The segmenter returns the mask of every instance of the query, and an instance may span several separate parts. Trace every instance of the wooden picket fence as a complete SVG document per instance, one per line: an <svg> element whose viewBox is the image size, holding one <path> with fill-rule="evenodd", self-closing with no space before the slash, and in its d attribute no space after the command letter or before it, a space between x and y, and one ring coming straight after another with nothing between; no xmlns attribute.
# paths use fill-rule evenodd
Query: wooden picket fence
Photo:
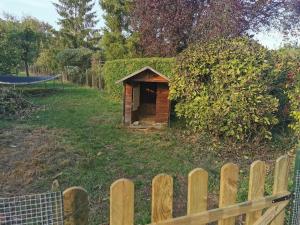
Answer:
<svg viewBox="0 0 300 225"><path fill-rule="evenodd" d="M207 206L208 196L208 172L200 168L194 170L189 173L188 180L187 215L181 217L173 218L173 178L165 174L160 174L154 177L152 181L152 191L151 224L162 225L200 225L218 221L218 225L234 225L236 221L236 217L245 214L245 219L244 223L247 225L264 225L268 224L277 225L283 225L285 216L284 210L289 202L291 195L288 189L288 185L290 165L290 159L287 155L279 158L276 161L274 176L273 192L271 196L264 196L265 191L266 167L265 162L259 161L255 161L250 168L248 201L240 203L236 203L238 188L239 168L236 164L230 163L224 165L221 170L220 181L219 208L208 210ZM127 179L121 179L116 181L111 185L110 192L110 225L134 225L134 186L133 182ZM76 225L87 225L89 208L88 195L86 191L79 187L74 187L64 191L64 200L65 224Z"/></svg>

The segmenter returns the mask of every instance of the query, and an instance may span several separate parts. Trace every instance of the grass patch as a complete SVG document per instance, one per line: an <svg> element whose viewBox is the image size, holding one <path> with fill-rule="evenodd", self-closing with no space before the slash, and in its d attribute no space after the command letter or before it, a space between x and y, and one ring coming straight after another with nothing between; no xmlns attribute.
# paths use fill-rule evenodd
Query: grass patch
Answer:
<svg viewBox="0 0 300 225"><path fill-rule="evenodd" d="M136 191L136 224L144 224L150 222L151 181L154 176L160 173L168 173L174 177L175 184L174 215L185 215L186 209L186 197L187 175L194 168L201 167L209 171L210 179L210 207L217 205L218 182L220 167L227 162L235 162L241 165L241 190L239 194L239 201L246 198L248 167L253 160L259 159L266 160L270 168L268 175L272 174L272 166L276 157L289 150L287 145L269 144L264 146L232 149L225 145L216 145L206 136L194 136L188 134L178 126L160 131L149 131L145 132L129 130L123 127L121 122L122 114L122 106L121 102L114 100L108 95L92 89L66 84L64 90L48 91L39 87L24 89L24 93L30 101L39 106L39 111L34 113L30 118L16 121L0 121L0 131L6 131L20 126L29 132L38 130L42 128L55 133L56 137L51 139L60 150L56 154L63 154L58 158L53 159L61 161L54 167L46 168L33 182L28 184L32 191L39 190L40 192L49 190L54 177L58 179L62 189L72 186L82 186L90 193L91 205L90 224L108 223L109 186L117 179L125 177L134 180ZM64 164L64 159L73 161ZM10 145L9 141L0 144Z"/></svg>

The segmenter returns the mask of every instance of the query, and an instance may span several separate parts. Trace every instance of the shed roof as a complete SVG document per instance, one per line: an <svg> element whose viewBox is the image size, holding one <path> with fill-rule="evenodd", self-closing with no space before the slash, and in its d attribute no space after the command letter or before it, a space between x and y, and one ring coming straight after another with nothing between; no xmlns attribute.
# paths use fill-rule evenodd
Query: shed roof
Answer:
<svg viewBox="0 0 300 225"><path fill-rule="evenodd" d="M128 75L121 79L117 81L116 82L116 83L120 83L125 81L143 72L147 70L149 70L158 75L162 77L168 81L170 81L170 79L166 76L157 71L151 67L149 66L147 66L133 73Z"/></svg>

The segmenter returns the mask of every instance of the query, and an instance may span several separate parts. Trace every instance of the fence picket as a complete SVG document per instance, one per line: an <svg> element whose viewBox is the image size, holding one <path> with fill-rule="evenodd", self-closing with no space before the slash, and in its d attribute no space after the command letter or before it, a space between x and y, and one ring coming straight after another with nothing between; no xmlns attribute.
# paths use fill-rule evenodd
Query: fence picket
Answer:
<svg viewBox="0 0 300 225"><path fill-rule="evenodd" d="M170 176L165 174L161 174L154 177L154 178L152 182L152 212L151 217L152 223L160 222L161 221L172 218L173 204L173 178Z"/></svg>
<svg viewBox="0 0 300 225"><path fill-rule="evenodd" d="M264 185L266 177L266 163L258 160L252 163L250 169L249 184L248 201L236 204L238 188L239 168L236 164L230 163L226 164L221 168L220 183L219 208L210 210L207 210L208 201L208 172L203 169L199 168L192 170L188 176L188 185L187 216L184 216L172 219L173 207L173 178L165 174L160 174L154 177L152 181L152 207L151 218L152 224L165 225L181 225L186 224L195 225L208 223L218 221L218 225L235 225L236 217L241 215L246 214L246 220L245 225L249 225L268 224L272 221L271 225L283 225L285 214L284 209L289 201L288 185L290 161L288 155L278 158L276 162L274 176L273 195L264 197ZM134 225L134 186L133 182L127 179L120 179L113 183L110 188L110 225ZM67 225L88 225L89 202L87 191L80 187L72 187L63 192L65 223ZM263 209L267 209L263 216L262 213Z"/></svg>
<svg viewBox="0 0 300 225"><path fill-rule="evenodd" d="M264 188L266 173L266 167L265 162L259 161L259 160L252 163L250 168L249 187L248 196L248 200L256 200L264 196ZM252 225L261 217L262 213L262 211L255 211L257 212L252 212L247 214L246 221L246 225Z"/></svg>
<svg viewBox="0 0 300 225"><path fill-rule="evenodd" d="M80 187L73 187L68 189L63 192L64 206L65 223L63 224L70 225L88 225L89 205L88 195L86 190Z"/></svg>
<svg viewBox="0 0 300 225"><path fill-rule="evenodd" d="M236 164L230 163L223 165L221 171L220 188L219 207L223 207L227 206L232 205L236 202L237 192L238 182L239 172L239 168ZM233 217L234 218L223 219L225 220L220 220L217 225L234 225L235 223L235 218Z"/></svg>
<svg viewBox="0 0 300 225"><path fill-rule="evenodd" d="M187 213L188 215L201 212L207 210L207 206L208 186L208 172L200 168L192 170L189 174L188 179L188 196L187 209Z"/></svg>
<svg viewBox="0 0 300 225"><path fill-rule="evenodd" d="M276 161L274 176L273 193L274 194L282 193L288 190L289 167L289 157L286 155L278 158ZM277 217L271 224L272 225L283 225L284 223L285 212L281 212Z"/></svg>
<svg viewBox="0 0 300 225"><path fill-rule="evenodd" d="M133 225L134 223L134 185L132 181L125 179L121 179L116 181L111 185L110 192L110 225Z"/></svg>

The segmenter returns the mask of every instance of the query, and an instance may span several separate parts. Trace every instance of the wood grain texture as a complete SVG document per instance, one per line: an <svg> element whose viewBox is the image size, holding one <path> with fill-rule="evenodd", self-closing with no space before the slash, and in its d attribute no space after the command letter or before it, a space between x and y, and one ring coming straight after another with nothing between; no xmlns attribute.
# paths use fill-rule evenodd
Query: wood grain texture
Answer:
<svg viewBox="0 0 300 225"><path fill-rule="evenodd" d="M159 84L158 82L157 86L157 90L156 107L156 117L155 121L158 123L167 123L169 122L170 108L170 102L168 97L169 95L169 88L168 84Z"/></svg>
<svg viewBox="0 0 300 225"><path fill-rule="evenodd" d="M274 195L262 198L257 200L249 201L221 208L214 209L194 214L180 217L159 222L151 224L155 225L196 225L209 223L228 218L238 216L243 214L260 210L278 205L285 203L288 203L288 201L273 203L274 200L280 198L284 197L290 194L289 191L278 195Z"/></svg>
<svg viewBox="0 0 300 225"><path fill-rule="evenodd" d="M278 194L284 192L288 190L288 186L289 170L290 167L289 158L286 154L285 156L282 156L276 160L275 170L274 175L273 194ZM284 224L285 212L281 212L277 217L271 224L272 225L282 225Z"/></svg>
<svg viewBox="0 0 300 225"><path fill-rule="evenodd" d="M150 82L163 83L167 83L170 82L163 77L149 70L146 70L136 75L128 80L127 81L144 82Z"/></svg>
<svg viewBox="0 0 300 225"><path fill-rule="evenodd" d="M281 205L274 206L268 209L264 214L264 215L259 218L254 224L255 225L267 225L271 223L286 207L288 204L288 202L284 202L284 203L279 204Z"/></svg>
<svg viewBox="0 0 300 225"><path fill-rule="evenodd" d="M125 83L124 86L125 89L124 94L125 94L124 99L124 123L128 125L130 125L132 122L132 102L133 88L131 84Z"/></svg>
<svg viewBox="0 0 300 225"><path fill-rule="evenodd" d="M187 211L187 215L201 212L207 210L208 187L208 172L203 169L199 168L193 170L189 173L188 180L188 194Z"/></svg>
<svg viewBox="0 0 300 225"><path fill-rule="evenodd" d="M120 179L115 182L111 185L110 192L110 225L133 225L134 223L134 185L132 181L125 179Z"/></svg>
<svg viewBox="0 0 300 225"><path fill-rule="evenodd" d="M221 170L220 189L219 206L220 208L235 204L237 195L238 181L239 172L239 168L236 164L230 163L228 163L223 166ZM218 221L218 225L234 225L235 223L235 218L231 218L227 219Z"/></svg>
<svg viewBox="0 0 300 225"><path fill-rule="evenodd" d="M266 166L264 162L260 161L257 161L253 162L250 168L249 187L248 196L248 200L255 200L263 197L264 195L264 189L266 173ZM255 211L257 212L248 213L246 217L246 225L252 225L261 217L262 213L262 211Z"/></svg>
<svg viewBox="0 0 300 225"><path fill-rule="evenodd" d="M165 174L162 174L155 176L152 182L152 210L151 219L152 223L154 223L165 220L171 218L172 218L173 204L173 178L170 176Z"/></svg>
<svg viewBox="0 0 300 225"><path fill-rule="evenodd" d="M64 206L64 211L65 221L64 221L66 225L88 225L89 208L89 204L88 195L86 190L80 187L73 187L68 189L63 192Z"/></svg>

